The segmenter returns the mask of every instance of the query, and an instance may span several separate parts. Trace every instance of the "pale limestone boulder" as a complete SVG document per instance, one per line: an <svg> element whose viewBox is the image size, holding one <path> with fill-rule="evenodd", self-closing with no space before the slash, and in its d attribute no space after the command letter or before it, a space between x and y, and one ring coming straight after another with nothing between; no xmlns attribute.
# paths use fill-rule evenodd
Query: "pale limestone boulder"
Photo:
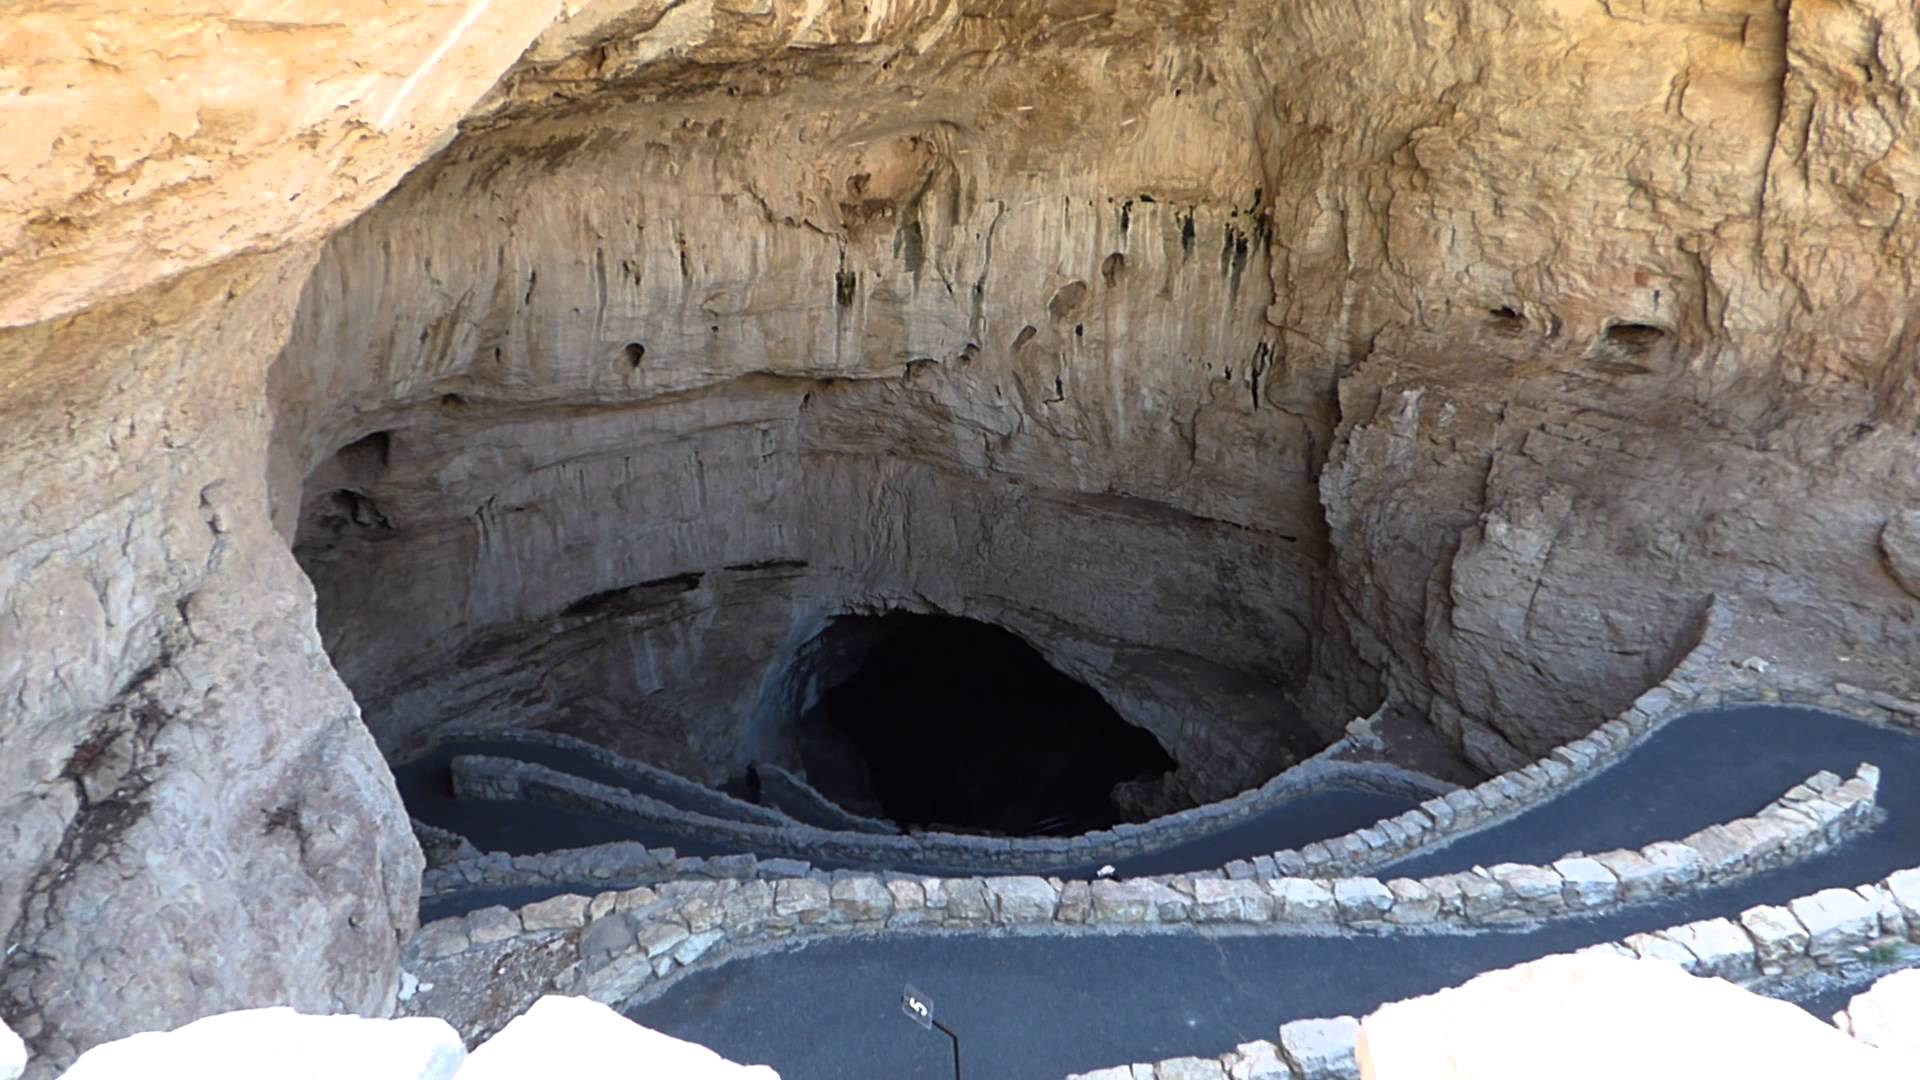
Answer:
<svg viewBox="0 0 1920 1080"><path fill-rule="evenodd" d="M1159 1061L1154 1067L1156 1080L1228 1080L1228 1076L1219 1059L1187 1056Z"/></svg>
<svg viewBox="0 0 1920 1080"><path fill-rule="evenodd" d="M1272 917L1276 901L1258 881L1200 878L1194 882L1194 921L1248 923L1268 922Z"/></svg>
<svg viewBox="0 0 1920 1080"><path fill-rule="evenodd" d="M1229 1080L1293 1080L1294 1075L1290 1067L1281 1059L1278 1045L1263 1039L1238 1045L1232 1054L1226 1055L1224 1062Z"/></svg>
<svg viewBox="0 0 1920 1080"><path fill-rule="evenodd" d="M1920 969L1906 969L1880 978L1866 991L1853 997L1846 1010L1835 1017L1836 1025L1863 1043L1906 1056L1915 1062L1915 1074L1920 1076Z"/></svg>
<svg viewBox="0 0 1920 1080"><path fill-rule="evenodd" d="M1668 929L1662 934L1691 951L1698 961L1695 971L1699 974L1737 980L1757 975L1754 942L1740 926L1725 917L1703 920Z"/></svg>
<svg viewBox="0 0 1920 1080"><path fill-rule="evenodd" d="M1901 870L1889 876L1886 880L1888 891L1909 925L1909 935L1920 935L1920 868Z"/></svg>
<svg viewBox="0 0 1920 1080"><path fill-rule="evenodd" d="M1290 1021L1280 1027L1278 1040L1282 1057L1302 1080L1357 1080L1361 1075L1355 1053L1359 1022L1351 1016Z"/></svg>
<svg viewBox="0 0 1920 1080"><path fill-rule="evenodd" d="M0 1080L17 1080L26 1067L28 1055L23 1041L4 1022L0 1020Z"/></svg>
<svg viewBox="0 0 1920 1080"><path fill-rule="evenodd" d="M457 1074L457 1080L524 1080L535 1077L564 1077L568 1080L632 1080L636 1077L658 1077L676 1080L778 1080L778 1074L765 1065L736 1065L707 1048L667 1036L627 1020L611 1008L584 998L546 995L470 1055Z"/></svg>
<svg viewBox="0 0 1920 1080"><path fill-rule="evenodd" d="M1809 952L1817 962L1848 955L1877 933L1879 921L1877 908L1850 889L1830 888L1789 902L1788 908L1810 933Z"/></svg>
<svg viewBox="0 0 1920 1080"><path fill-rule="evenodd" d="M885 919L891 912L891 894L877 878L859 875L834 882L830 887L831 909L844 920L858 922Z"/></svg>
<svg viewBox="0 0 1920 1080"><path fill-rule="evenodd" d="M62 1074L62 1080L255 1080L269 1076L285 1080L451 1080L468 1056L457 1032L442 1019L421 1017L386 1020L343 1015L327 1016L303 1015L283 1006L212 1015L170 1031L141 1033L93 1047Z"/></svg>
<svg viewBox="0 0 1920 1080"><path fill-rule="evenodd" d="M593 902L588 897L576 895L560 895L529 905L520 911L520 922L526 931L536 931L553 929L564 930L580 927L586 924L589 905Z"/></svg>
<svg viewBox="0 0 1920 1080"><path fill-rule="evenodd" d="M1052 920L1059 901L1059 894L1045 879L1031 876L1010 876L986 879L986 888L994 900L1000 922L1007 924L1046 922Z"/></svg>
<svg viewBox="0 0 1920 1080"><path fill-rule="evenodd" d="M1790 1004L1761 997L1718 979L1692 977L1670 964L1591 953L1552 957L1481 976L1459 987L1383 1007L1361 1021L1357 1052L1365 1080L1603 1080L1756 1076L1847 1077L1851 1080L1892 1080L1913 1075L1897 1056L1859 1044Z"/></svg>
<svg viewBox="0 0 1920 1080"><path fill-rule="evenodd" d="M1788 908L1772 905L1761 905L1745 910L1739 918L1753 942L1762 973L1769 975L1781 973L1806 955L1810 938L1807 930Z"/></svg>

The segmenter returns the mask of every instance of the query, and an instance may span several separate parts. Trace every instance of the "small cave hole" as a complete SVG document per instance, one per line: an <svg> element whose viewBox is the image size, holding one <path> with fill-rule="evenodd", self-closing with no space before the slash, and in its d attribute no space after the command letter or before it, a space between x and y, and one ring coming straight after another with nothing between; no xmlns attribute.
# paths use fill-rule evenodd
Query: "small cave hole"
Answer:
<svg viewBox="0 0 1920 1080"><path fill-rule="evenodd" d="M385 469L391 462L392 437L389 431L377 431L348 444L338 452L339 461L356 475L364 475Z"/></svg>
<svg viewBox="0 0 1920 1080"><path fill-rule="evenodd" d="M636 370L640 368L646 355L646 350L643 344L636 342L629 342L623 348L622 353L625 360L631 368Z"/></svg>
<svg viewBox="0 0 1920 1080"><path fill-rule="evenodd" d="M848 616L834 620L800 659L802 682L827 687L800 713L799 750L811 784L848 808L877 808L901 826L1008 835L1070 835L1110 826L1124 820L1112 797L1115 785L1159 779L1176 765L1152 734L1123 720L1097 692L1052 667L1035 648L1008 630L968 618L895 613L879 616Z"/></svg>
<svg viewBox="0 0 1920 1080"><path fill-rule="evenodd" d="M1017 353L1037 335L1037 329L1032 325L1026 325L1016 335L1010 347L1010 352Z"/></svg>
<svg viewBox="0 0 1920 1080"><path fill-rule="evenodd" d="M1112 288L1117 283L1125 269L1127 264L1126 256L1120 252L1112 252L1103 261L1101 271L1103 281L1107 287Z"/></svg>
<svg viewBox="0 0 1920 1080"><path fill-rule="evenodd" d="M466 404L466 398L459 393L445 393L439 399L439 403L443 408L456 409L462 407Z"/></svg>
<svg viewBox="0 0 1920 1080"><path fill-rule="evenodd" d="M1527 326L1527 319L1521 312L1508 305L1501 305L1488 309L1489 323L1497 333L1511 336L1521 334Z"/></svg>
<svg viewBox="0 0 1920 1080"><path fill-rule="evenodd" d="M1668 337L1668 331L1660 326L1638 322L1617 322L1607 327L1603 336L1607 344L1628 352L1637 353L1644 352L1652 348Z"/></svg>
<svg viewBox="0 0 1920 1080"><path fill-rule="evenodd" d="M388 518L375 501L364 493L349 489L340 489L328 493L316 514L316 524L337 535L351 528L392 531L393 527Z"/></svg>

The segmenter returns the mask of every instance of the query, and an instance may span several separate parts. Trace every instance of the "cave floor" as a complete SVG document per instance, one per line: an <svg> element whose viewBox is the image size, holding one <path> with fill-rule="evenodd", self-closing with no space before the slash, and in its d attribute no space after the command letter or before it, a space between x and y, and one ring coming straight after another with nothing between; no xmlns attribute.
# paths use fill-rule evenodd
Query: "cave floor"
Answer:
<svg viewBox="0 0 1920 1080"><path fill-rule="evenodd" d="M656 1000L633 1006L628 1015L651 1027L710 1046L733 1060L772 1064L786 1080L855 1076L940 1077L951 1076L948 1044L896 1015L900 987L910 981L934 999L944 1021L961 1033L969 1075L1054 1080L1067 1073L1126 1062L1223 1053L1242 1041L1273 1038L1280 1023L1303 1017L1364 1013L1382 1003L1453 986L1480 972L1641 932L1871 880L1920 862L1920 737L1795 707L1749 707L1692 715L1671 723L1615 766L1555 800L1441 850L1392 867L1389 874L1441 873L1493 861L1530 861L1678 837L1710 823L1750 813L1821 768L1849 774L1863 760L1881 766L1883 823L1830 852L1728 885L1594 917L1567 917L1512 931L1332 936L1266 934L1042 937L914 936L816 943L793 951L734 961L687 977Z"/></svg>

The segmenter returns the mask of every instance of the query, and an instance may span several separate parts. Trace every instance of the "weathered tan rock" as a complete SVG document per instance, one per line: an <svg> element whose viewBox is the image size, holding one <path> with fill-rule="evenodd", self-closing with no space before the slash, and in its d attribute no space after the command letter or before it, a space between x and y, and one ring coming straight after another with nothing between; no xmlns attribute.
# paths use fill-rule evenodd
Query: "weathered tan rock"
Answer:
<svg viewBox="0 0 1920 1080"><path fill-rule="evenodd" d="M1834 1019L1838 1027L1863 1043L1904 1056L1916 1065L1920 1065L1920 1025L1914 1022L1920 1014L1920 969L1907 969L1880 978L1866 991L1854 996L1844 1011Z"/></svg>
<svg viewBox="0 0 1920 1080"><path fill-rule="evenodd" d="M779 1080L773 1069L763 1065L745 1066L732 1063L706 1047L674 1038L632 1022L606 1006L584 998L545 996L470 1054L458 1077L467 1080L506 1080L537 1075L578 1077L584 1080L611 1080L638 1075L684 1078L688 1080Z"/></svg>
<svg viewBox="0 0 1920 1080"><path fill-rule="evenodd" d="M172 1030L144 1032L91 1048L62 1075L73 1080L128 1080L135 1077L193 1076L210 1080L241 1080L268 1075L309 1078L352 1076L373 1080L453 1080L468 1056L458 1033L445 1021L425 1016L388 1020L349 1016L303 1015L286 1008L262 1008L209 1016Z"/></svg>
<svg viewBox="0 0 1920 1080"><path fill-rule="evenodd" d="M1866 1080L1907 1075L1912 1062L1855 1042L1788 1003L1760 997L1721 980L1690 976L1667 963L1588 953L1546 959L1478 977L1459 987L1383 1007L1361 1021L1357 1053L1365 1080L1502 1080L1551 1076L1579 1080L1626 1076L1669 1077L1764 1075L1848 1076Z"/></svg>
<svg viewBox="0 0 1920 1080"><path fill-rule="evenodd" d="M1902 210L1920 157L1909 87L1920 64L1914 12L1890 0L1695 8L1576 4L1155 3L969 8L939 0L785 5L483 2L404 7L302 0L271 11L22 7L0 35L8 136L0 159L0 702L0 926L8 927L0 1006L51 1070L93 1041L245 1004L384 1010L413 911L419 856L359 711L390 750L422 745L449 718L521 724L582 687L579 724L604 730L650 701L631 738L653 758L709 775L790 750L778 725L795 634L848 607L960 612L1015 629L1169 745L1188 797L1234 791L1386 701L1381 730L1441 743L1481 768L1525 761L1632 701L1695 638L1706 595L1770 599L1734 635L1792 634L1794 665L1846 664L1850 682L1893 690L1920 640L1903 574L1919 482L1911 277L1920 220ZM1649 854L1630 892L1699 871ZM781 895L785 916L826 917L825 889ZM464 112L467 126L375 208L334 234L434 150ZM1333 900L1303 883L1282 910L1333 913ZM1273 723L1304 672L1305 720ZM1110 897L1156 919L1167 897Z"/></svg>

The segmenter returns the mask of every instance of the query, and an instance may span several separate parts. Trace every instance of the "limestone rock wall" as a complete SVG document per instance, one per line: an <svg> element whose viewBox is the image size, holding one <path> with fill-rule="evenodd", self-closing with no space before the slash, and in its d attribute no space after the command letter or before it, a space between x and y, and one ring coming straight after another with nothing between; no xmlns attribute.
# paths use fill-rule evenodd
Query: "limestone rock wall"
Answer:
<svg viewBox="0 0 1920 1080"><path fill-rule="evenodd" d="M1147 700L1166 670L1227 701L1223 671L1269 686L1307 671L1308 716L1335 724L1388 698L1387 718L1437 731L1484 768L1526 756L1620 707L1680 648L1708 591L1738 607L1741 645L1873 689L1912 690L1913 355L1915 12L1890 0L1584 3L951 2L444 4L388 7L306 1L265 11L20 9L0 37L8 136L0 160L0 594L0 994L46 1069L98 1039L247 1003L385 1009L419 858L375 751L324 654L290 543L300 542L323 587L387 619L420 669L321 613L338 661L375 709L409 703L442 657L492 641L503 667L601 678L552 656L520 662L496 643L602 591L701 572L690 606L576 639L653 655L669 675L716 659L701 642L771 613L770 647L805 633L794 612L819 603L958 605L1047 630L1063 667L1111 672L1115 702L1194 755L1217 755L1262 731L1225 707L1227 741ZM432 163L317 256L312 249L442 145ZM726 567L805 560L789 585ZM1047 565L1106 575L1077 590ZM1022 567L1009 588L968 566Z"/></svg>
<svg viewBox="0 0 1920 1080"><path fill-rule="evenodd" d="M468 137L327 247L276 375L278 516L316 580L329 649L384 744L403 753L450 720L521 724L583 714L648 758L718 780L754 759L791 760L789 660L836 613L898 609L966 614L1013 628L1159 738L1213 799L1253 785L1338 733L1291 724L1284 694L1305 670L1322 531L1311 478L1328 426L1316 392L1273 366L1264 213L1228 76L1168 76L1083 44L1042 52L1032 66L1119 104L1065 101L1021 71L964 91L876 66L841 83L830 107L808 83L779 111L747 98L515 123ZM1187 138L1176 148L1141 121L1159 107ZM1156 103L1168 80L1195 83L1196 99Z"/></svg>
<svg viewBox="0 0 1920 1080"><path fill-rule="evenodd" d="M279 1000L312 1010L378 1012L389 1008L399 945L415 923L420 859L389 776L311 630L312 591L266 518L264 357L285 334L292 301L313 258L311 247L223 264L66 320L0 335L0 370L12 376L6 408L9 453L0 456L0 516L9 523L0 571L0 822L0 920L7 946L0 968L0 1011L34 1047L36 1067L54 1068L91 1043L129 1031L177 1023L208 1010ZM77 340L94 350L84 365L70 359ZM255 358L252 365L208 362L217 357Z"/></svg>
<svg viewBox="0 0 1920 1080"><path fill-rule="evenodd" d="M1294 5L1273 15L1287 45L1255 51L1270 92L1258 131L1273 207L1275 310L1289 364L1318 365L1338 379L1339 426L1320 488L1329 528L1330 588L1317 639L1318 703L1347 702L1379 674L1395 711L1429 720L1487 769L1521 760L1621 704L1684 643L1684 628L1708 591L1741 598L1755 646L1818 668L1865 662L1889 678L1912 647L1912 606L1874 545L1884 522L1913 497L1909 256L1917 235L1901 214L1903 180L1917 161L1912 104L1919 48L1913 11L1894 5L1758 3L1703 9L1661 4Z"/></svg>

